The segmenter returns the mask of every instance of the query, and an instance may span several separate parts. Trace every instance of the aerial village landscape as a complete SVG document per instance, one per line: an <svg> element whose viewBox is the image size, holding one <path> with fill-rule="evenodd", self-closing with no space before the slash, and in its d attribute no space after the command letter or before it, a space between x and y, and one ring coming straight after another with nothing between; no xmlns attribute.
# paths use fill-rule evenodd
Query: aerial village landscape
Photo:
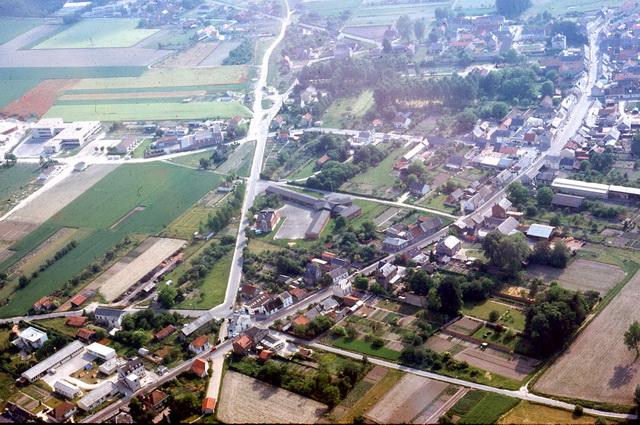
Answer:
<svg viewBox="0 0 640 425"><path fill-rule="evenodd" d="M0 420L9 423L211 423L620 424L637 422L640 402L640 2L618 0L92 0L12 0L0 4Z"/></svg>

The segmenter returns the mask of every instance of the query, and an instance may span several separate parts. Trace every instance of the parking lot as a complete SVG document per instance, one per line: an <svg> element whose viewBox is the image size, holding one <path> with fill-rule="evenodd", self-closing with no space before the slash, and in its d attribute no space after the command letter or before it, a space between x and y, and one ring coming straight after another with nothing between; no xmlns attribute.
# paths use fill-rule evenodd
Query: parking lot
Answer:
<svg viewBox="0 0 640 425"><path fill-rule="evenodd" d="M279 210L282 218L284 222L273 239L303 239L305 235L305 232L312 220L313 211L293 204L286 204L283 208Z"/></svg>

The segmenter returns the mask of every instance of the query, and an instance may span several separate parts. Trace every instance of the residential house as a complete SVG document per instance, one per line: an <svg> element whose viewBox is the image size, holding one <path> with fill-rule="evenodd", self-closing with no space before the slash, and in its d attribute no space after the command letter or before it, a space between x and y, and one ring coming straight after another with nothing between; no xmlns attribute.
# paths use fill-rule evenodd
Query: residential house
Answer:
<svg viewBox="0 0 640 425"><path fill-rule="evenodd" d="M242 286L241 291L241 295L243 299L251 300L257 296L262 292L260 288L256 286L248 284L246 284Z"/></svg>
<svg viewBox="0 0 640 425"><path fill-rule="evenodd" d="M81 316L68 316L66 322L64 323L68 326L77 327L81 327L85 324L88 319L87 317Z"/></svg>
<svg viewBox="0 0 640 425"><path fill-rule="evenodd" d="M467 212L472 212L485 203L487 199L491 196L492 192L490 188L484 185L477 193L470 198L464 202L464 210Z"/></svg>
<svg viewBox="0 0 640 425"><path fill-rule="evenodd" d="M283 305L283 300L278 297L274 297L269 299L267 303L265 303L264 308L264 313L268 316L270 316L276 313L284 308Z"/></svg>
<svg viewBox="0 0 640 425"><path fill-rule="evenodd" d="M332 286L332 291L333 295L337 297L342 299L347 296L351 295L353 293L352 282L347 279L343 279L337 283Z"/></svg>
<svg viewBox="0 0 640 425"><path fill-rule="evenodd" d="M459 188L455 190L445 198L444 203L445 206L454 207L459 207L459 204L464 195L464 192Z"/></svg>
<svg viewBox="0 0 640 425"><path fill-rule="evenodd" d="M517 232L517 228L520 226L518 220L513 217L508 217L501 223L497 226L496 230L505 235L511 235Z"/></svg>
<svg viewBox="0 0 640 425"><path fill-rule="evenodd" d="M94 313L95 319L95 324L103 324L109 327L113 327L117 328L121 327L122 317L127 313L122 310L109 309L111 308L97 307Z"/></svg>
<svg viewBox="0 0 640 425"><path fill-rule="evenodd" d="M247 336L243 334L236 339L233 343L233 353L240 355L247 355L253 346L251 339Z"/></svg>
<svg viewBox="0 0 640 425"><path fill-rule="evenodd" d="M492 217L500 218L505 219L507 216L507 212L511 210L513 204L506 198L502 198L498 203L492 206Z"/></svg>
<svg viewBox="0 0 640 425"><path fill-rule="evenodd" d="M549 240L555 231L555 227L545 225L537 224L532 224L528 230L527 229L526 235L531 238L537 240Z"/></svg>
<svg viewBox="0 0 640 425"><path fill-rule="evenodd" d="M146 370L143 363L138 357L134 357L123 365L119 366L117 370L118 372L118 378L122 381L131 389L135 391L141 388L141 379L146 376Z"/></svg>
<svg viewBox="0 0 640 425"><path fill-rule="evenodd" d="M289 292L292 296L295 302L297 302L301 301L307 297L308 295L308 291L303 288L292 288L294 289L289 290Z"/></svg>
<svg viewBox="0 0 640 425"><path fill-rule="evenodd" d="M404 130L408 129L411 123L411 119L402 115L398 115L393 121L394 128L399 129L404 129Z"/></svg>
<svg viewBox="0 0 640 425"><path fill-rule="evenodd" d="M96 332L90 330L85 328L81 328L76 332L75 337L83 341L88 343L89 342L95 337L96 333Z"/></svg>
<svg viewBox="0 0 640 425"><path fill-rule="evenodd" d="M29 348L34 350L40 348L48 339L46 332L44 332L32 327L27 328L18 334L18 340L21 346Z"/></svg>
<svg viewBox="0 0 640 425"><path fill-rule="evenodd" d="M36 313L42 310L50 310L55 308L56 307L54 303L53 302L53 298L46 296L45 296L35 303L33 305L33 309Z"/></svg>
<svg viewBox="0 0 640 425"><path fill-rule="evenodd" d="M419 182L412 182L408 187L409 190L412 195L420 197L426 195L430 190L430 185Z"/></svg>
<svg viewBox="0 0 640 425"><path fill-rule="evenodd" d="M328 274L331 279L333 284L336 284L342 280L347 278L348 276L348 270L343 267L339 267L330 271Z"/></svg>
<svg viewBox="0 0 640 425"><path fill-rule="evenodd" d="M282 301L282 308L286 308L292 305L293 305L294 299L293 301L293 297L290 292L285 291L285 292L280 293L277 297L278 298Z"/></svg>
<svg viewBox="0 0 640 425"><path fill-rule="evenodd" d="M308 285L314 285L317 281L322 280L323 272L320 266L316 264L312 263L307 263L305 272L303 276L304 282Z"/></svg>
<svg viewBox="0 0 640 425"><path fill-rule="evenodd" d="M388 290L391 280L397 275L398 271L398 267L393 264L388 262L380 261L377 269L374 274L374 277L377 282L381 284L384 288Z"/></svg>
<svg viewBox="0 0 640 425"><path fill-rule="evenodd" d="M357 136L352 139L350 143L352 147L356 148L372 144L375 140L375 135L373 131L360 131Z"/></svg>
<svg viewBox="0 0 640 425"><path fill-rule="evenodd" d="M262 232L270 232L274 230L278 223L280 218L280 213L276 210L263 210L258 213L256 220L256 227Z"/></svg>
<svg viewBox="0 0 640 425"><path fill-rule="evenodd" d="M72 403L68 401L64 401L49 412L49 416L53 422L57 423L61 423L65 422L74 415L78 412L77 407Z"/></svg>
<svg viewBox="0 0 640 425"><path fill-rule="evenodd" d="M445 255L450 257L456 254L460 250L461 246L461 241L457 237L453 236L449 236L441 240L437 243L436 248L436 255Z"/></svg>
<svg viewBox="0 0 640 425"><path fill-rule="evenodd" d="M196 359L192 364L191 368L189 369L192 371L201 378L203 378L207 375L209 367L209 363L205 360L201 359Z"/></svg>
<svg viewBox="0 0 640 425"><path fill-rule="evenodd" d="M157 341L161 341L163 340L175 332L176 328L172 325L168 325L154 335L154 339Z"/></svg>
<svg viewBox="0 0 640 425"><path fill-rule="evenodd" d="M323 155L323 156L319 158L316 162L315 166L317 169L321 169L324 164L330 160L330 157L327 155Z"/></svg>
<svg viewBox="0 0 640 425"><path fill-rule="evenodd" d="M138 396L141 401L146 408L157 414L161 413L166 408L169 401L169 395L161 390L153 390L150 394Z"/></svg>
<svg viewBox="0 0 640 425"><path fill-rule="evenodd" d="M409 244L409 240L402 238L395 237L391 237L387 236L382 242L382 247L383 251L391 253L397 252L404 248L406 248Z"/></svg>
<svg viewBox="0 0 640 425"><path fill-rule="evenodd" d="M262 293L250 301L244 304L244 310L247 314L251 315L260 314L265 314L265 305L272 299L268 294Z"/></svg>
<svg viewBox="0 0 640 425"><path fill-rule="evenodd" d="M227 193L231 192L234 188L235 186L233 182L229 181L223 181L217 188L217 192L222 193Z"/></svg>
<svg viewBox="0 0 640 425"><path fill-rule="evenodd" d="M445 164L445 168L446 168L453 171L457 171L462 169L466 164L466 160L464 157L457 155L451 155L447 160Z"/></svg>
<svg viewBox="0 0 640 425"><path fill-rule="evenodd" d="M189 344L188 349L190 351L197 355L204 351L210 350L211 346L208 339L206 335L200 335Z"/></svg>

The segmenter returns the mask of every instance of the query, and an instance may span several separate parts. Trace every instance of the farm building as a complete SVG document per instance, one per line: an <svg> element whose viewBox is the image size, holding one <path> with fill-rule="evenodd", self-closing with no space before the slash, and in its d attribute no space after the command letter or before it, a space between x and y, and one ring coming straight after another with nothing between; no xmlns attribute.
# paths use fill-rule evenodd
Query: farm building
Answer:
<svg viewBox="0 0 640 425"><path fill-rule="evenodd" d="M292 202L308 207L313 207L317 203L319 199L314 197L289 190L276 186L269 186L266 190L266 194L276 194L280 195L283 200Z"/></svg>
<svg viewBox="0 0 640 425"><path fill-rule="evenodd" d="M330 211L323 210L316 214L307 230L305 232L305 239L317 239L321 234L325 228L329 221L330 217Z"/></svg>
<svg viewBox="0 0 640 425"><path fill-rule="evenodd" d="M334 211L335 215L345 217L348 221L360 215L362 211L361 207L354 205L348 206L340 205L335 208Z"/></svg>
<svg viewBox="0 0 640 425"><path fill-rule="evenodd" d="M213 414L215 407L216 402L215 398L209 397L208 397L204 399L202 407L202 414L205 415Z"/></svg>
<svg viewBox="0 0 640 425"><path fill-rule="evenodd" d="M58 367L84 351L84 345L78 341L73 341L73 342L64 347L49 357L22 373L22 377L31 383L35 382L47 373L50 369Z"/></svg>
<svg viewBox="0 0 640 425"><path fill-rule="evenodd" d="M532 238L542 240L546 240L550 239L553 234L555 230L555 227L544 225L536 224L532 224L527 232L527 236Z"/></svg>
<svg viewBox="0 0 640 425"><path fill-rule="evenodd" d="M564 194L559 193L554 195L552 199L551 204L557 206L562 207L579 208L585 198L584 197Z"/></svg>
<svg viewBox="0 0 640 425"><path fill-rule="evenodd" d="M589 198L595 198L604 199L608 197L609 193L609 185L579 181L561 178L555 178L551 186L552 190L566 192L573 195L582 196Z"/></svg>

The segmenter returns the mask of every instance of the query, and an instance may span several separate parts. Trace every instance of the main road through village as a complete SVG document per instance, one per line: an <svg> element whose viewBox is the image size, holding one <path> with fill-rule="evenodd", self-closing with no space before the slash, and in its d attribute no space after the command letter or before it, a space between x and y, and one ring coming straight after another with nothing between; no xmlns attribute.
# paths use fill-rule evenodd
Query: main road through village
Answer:
<svg viewBox="0 0 640 425"><path fill-rule="evenodd" d="M243 250L247 245L247 239L244 232L249 223L248 211L256 197L268 182L259 179L267 141L269 124L279 110L287 94L271 97L274 101L271 107L267 109L262 108L262 101L267 82L269 62L274 50L284 37L292 13L288 5L285 18L275 18L282 23L278 36L265 52L260 69L260 76L255 85L253 111L253 115L246 140L256 140L256 146L249 177L246 181L246 193L242 208L239 230L224 302L208 311L176 310L190 317L198 317L186 327L192 332L214 319L226 318L231 314L241 280ZM592 102L589 96L592 87L596 80L598 71L597 44L598 35L605 23L604 19L593 23L589 29L588 70L577 102L571 109L570 115L554 137L550 149L538 157L530 167L539 169L547 155L556 155L562 147L578 130ZM372 363L412 373L433 379L510 396L560 408L573 409L574 405L530 393L526 384L518 391L505 390L436 374L377 359L369 359ZM164 375L156 382L85 418L82 422L100 422L108 419L118 412L120 408L126 406L131 397L152 390L189 368L194 359L191 359L177 366ZM261 327L268 327L277 319L321 300L331 294L326 288L313 295L302 303L293 306L266 320L256 323ZM315 341L309 342L286 336L289 341L307 344L354 358L362 358L359 354L319 344ZM222 357L232 349L231 341L227 340L218 345L217 351L203 353L195 357L205 359ZM610 412L591 409L585 409L585 413L618 418L637 419L636 415ZM477 212L484 213L504 195L504 188L493 195ZM421 247L430 244L446 233L447 229L443 229L431 238L413 246ZM359 197L368 200L408 208L416 207L402 202L381 201L373 198ZM36 192L0 219L3 220L22 207L40 193ZM69 175L64 172L43 187L41 192L54 185ZM46 314L46 317L67 316L75 312ZM17 321L26 317L16 317L0 320L0 322ZM89 163L99 163L107 161L87 158ZM446 215L441 212L418 208L425 211ZM370 267L359 272L366 273L374 270ZM137 159L129 162L144 162L149 160ZM20 158L29 162L38 159ZM514 179L519 180L524 171Z"/></svg>

